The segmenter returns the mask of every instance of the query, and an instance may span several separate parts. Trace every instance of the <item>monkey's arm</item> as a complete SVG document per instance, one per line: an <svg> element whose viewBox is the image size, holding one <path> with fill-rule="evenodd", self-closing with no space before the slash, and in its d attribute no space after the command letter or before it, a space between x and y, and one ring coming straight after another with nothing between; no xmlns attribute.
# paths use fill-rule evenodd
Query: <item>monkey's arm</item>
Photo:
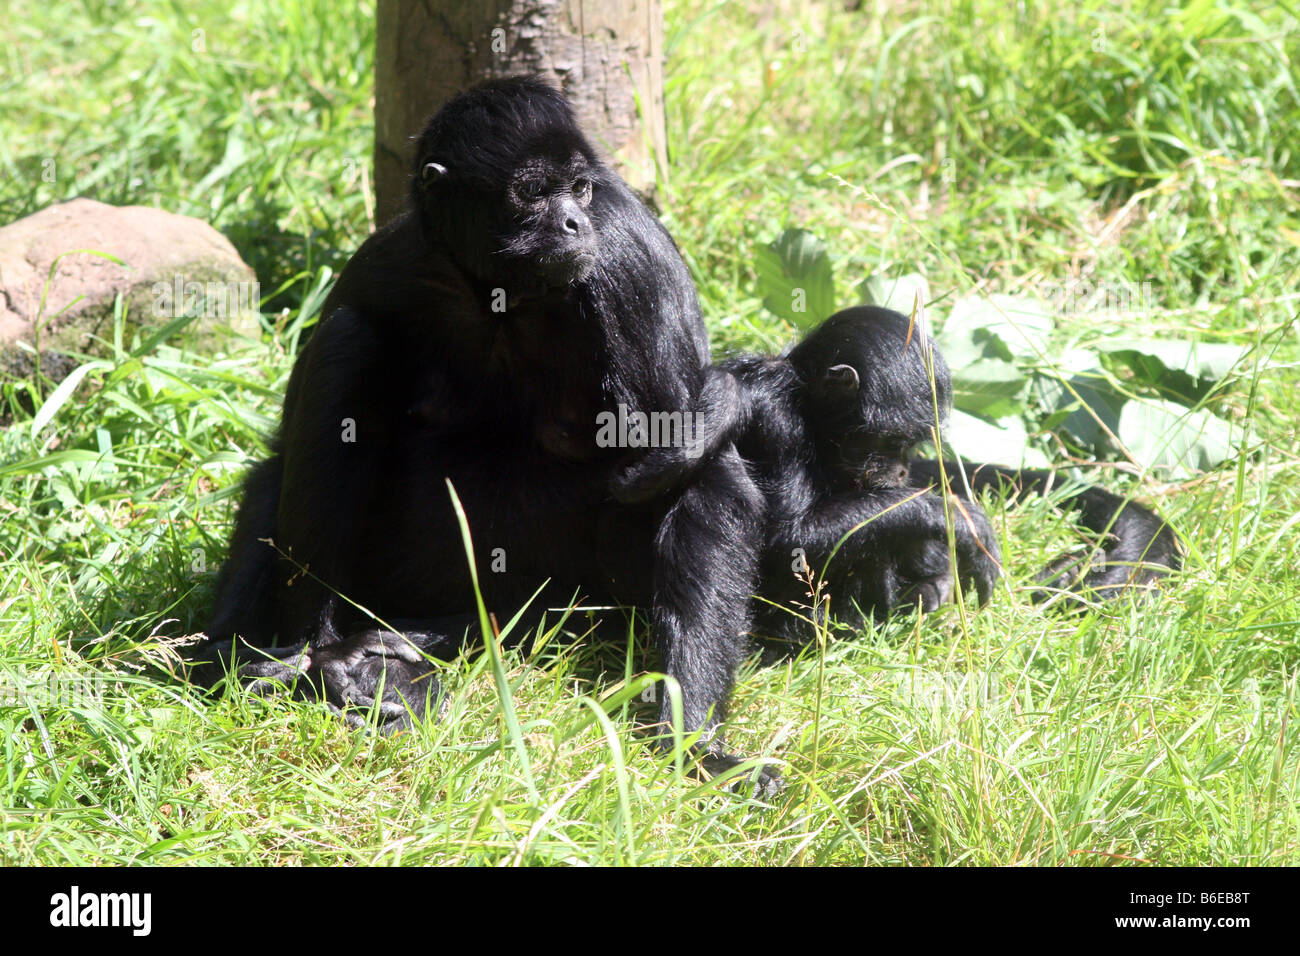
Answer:
<svg viewBox="0 0 1300 956"><path fill-rule="evenodd" d="M1129 588L1148 586L1182 565L1176 533L1160 515L1145 506L1094 485L1084 485L1066 494L1066 500L1077 509L1081 526L1108 537L1100 560L1089 563L1069 554L1053 560L1039 576L1039 581L1074 590L1088 589L1104 600L1110 600ZM1020 470L994 465L946 461L941 465L950 490L965 500L968 488L962 478L963 470L971 492L990 490L1000 493L1010 491L1012 500L1019 501L1032 494L1046 494L1057 476L1049 470L1026 469ZM910 471L913 485L937 485L942 481L939 461L912 461ZM1039 601L1049 595L1040 591L1034 598Z"/></svg>
<svg viewBox="0 0 1300 956"><path fill-rule="evenodd" d="M740 383L728 371L715 367L708 367L704 384L693 408L685 412L684 421L690 421L689 432L683 427L681 444L649 449L629 463L618 468L610 481L610 491L615 500L626 503L640 503L660 496L680 486L705 462L712 460L729 443L735 440L748 421L749 411Z"/></svg>
<svg viewBox="0 0 1300 956"><path fill-rule="evenodd" d="M284 471L277 522L279 539L275 544L286 562L281 573L295 583L282 589L280 641L311 640L328 636L327 622L321 619L333 590L350 595L357 568L377 556L356 554L358 538L393 428L392 386L381 386L389 363L380 332L356 308L341 306L320 326L295 370L290 390L297 402L291 410L293 427L284 436Z"/></svg>
<svg viewBox="0 0 1300 956"><path fill-rule="evenodd" d="M784 555L802 547L815 571L835 554L838 560L856 564L891 560L900 547L928 541L947 542L948 520L942 499L921 488L897 488L824 497L804 512L775 522L770 545ZM974 585L981 604L987 603L1000 572L1000 549L985 512L972 502L952 500L951 505L959 573L963 586Z"/></svg>

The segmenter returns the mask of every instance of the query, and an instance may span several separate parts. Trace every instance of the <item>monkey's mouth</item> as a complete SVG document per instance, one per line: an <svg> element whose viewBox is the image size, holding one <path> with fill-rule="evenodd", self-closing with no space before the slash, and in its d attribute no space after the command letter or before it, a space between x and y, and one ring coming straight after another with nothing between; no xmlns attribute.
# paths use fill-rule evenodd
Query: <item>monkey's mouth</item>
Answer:
<svg viewBox="0 0 1300 956"><path fill-rule="evenodd" d="M906 486L911 478L907 464L896 461L869 461L863 463L847 466L841 470L841 477L853 490L867 492L894 489Z"/></svg>
<svg viewBox="0 0 1300 956"><path fill-rule="evenodd" d="M535 260L538 272L545 285L553 287L562 287L584 280L593 270L596 263L596 257L594 253L586 249L550 255Z"/></svg>

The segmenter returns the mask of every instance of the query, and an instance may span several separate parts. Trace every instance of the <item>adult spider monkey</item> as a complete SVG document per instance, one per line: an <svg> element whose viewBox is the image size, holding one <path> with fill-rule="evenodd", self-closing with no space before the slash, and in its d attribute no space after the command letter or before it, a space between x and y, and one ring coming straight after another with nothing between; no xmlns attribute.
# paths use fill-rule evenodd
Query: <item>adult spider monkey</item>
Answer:
<svg viewBox="0 0 1300 956"><path fill-rule="evenodd" d="M518 77L487 82L451 100L432 118L417 142L409 210L369 238L348 262L292 372L272 456L251 472L195 675L212 682L233 666L248 681L313 688L339 707L379 706L382 719L401 721L421 712L438 691L426 655L457 653L476 605L447 482L459 493L472 532L484 601L502 622L532 600L515 633L531 631L541 610L583 603L646 606L664 670L680 684L686 731L703 731L702 754L712 770L736 764L715 733L745 647L761 542L761 495L729 440L714 439L707 454L634 496L619 493L646 452L608 447L598 440L598 417L624 408L695 413L714 373L692 280L668 232L592 150L562 94L537 78ZM760 791L776 788L778 776L765 768L757 779ZM395 626L397 634L356 610L352 601ZM666 694L660 719L673 713Z"/></svg>

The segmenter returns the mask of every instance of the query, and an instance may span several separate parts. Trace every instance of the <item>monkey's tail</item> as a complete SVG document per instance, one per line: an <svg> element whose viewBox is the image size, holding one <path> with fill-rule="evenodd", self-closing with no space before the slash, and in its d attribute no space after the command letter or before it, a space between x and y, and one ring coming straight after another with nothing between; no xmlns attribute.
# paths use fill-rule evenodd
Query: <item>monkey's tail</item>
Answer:
<svg viewBox="0 0 1300 956"><path fill-rule="evenodd" d="M218 578L215 609L204 631L210 642L226 640L237 634L256 646L270 644L274 633L273 612L276 552L265 540L275 538L283 468L282 457L277 454L254 467L245 480L243 487L244 500L238 514L229 554Z"/></svg>
<svg viewBox="0 0 1300 956"><path fill-rule="evenodd" d="M1077 595L1084 593L1102 600L1112 600L1126 592L1150 588L1161 578L1181 568L1181 553L1176 533L1161 516L1149 508L1094 485L1084 485L1066 493L1066 500L1077 510L1080 525L1105 538L1099 553L1087 554L1067 553L1053 560L1036 578L1045 588L1034 593L1033 600L1041 602L1063 591ZM996 465L944 461L942 472L947 478L949 490L961 496L987 489L1000 493L1009 492L1017 502L1031 495L1048 493L1057 477L1053 471L1032 469L1014 469ZM940 484L941 474L939 461L913 461L910 470L912 484Z"/></svg>

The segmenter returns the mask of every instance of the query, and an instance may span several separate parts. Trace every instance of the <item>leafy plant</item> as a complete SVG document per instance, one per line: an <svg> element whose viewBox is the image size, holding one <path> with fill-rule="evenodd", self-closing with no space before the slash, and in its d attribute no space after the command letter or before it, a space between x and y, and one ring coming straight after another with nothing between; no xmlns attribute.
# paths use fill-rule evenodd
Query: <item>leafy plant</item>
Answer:
<svg viewBox="0 0 1300 956"><path fill-rule="evenodd" d="M1031 295L969 295L954 302L943 320L923 275L908 274L897 277L871 275L857 286L861 301L919 316L922 323L939 325L936 341L952 373L955 409L945 442L961 456L1019 466L1046 464L1045 448L1030 443L1030 435L1048 436L1071 452L1093 458L1125 456L1144 468L1175 476L1212 469L1231 457L1248 435L1204 406L1227 391L1252 350L1242 346L1140 337L1111 340L1054 351L1060 330L1051 305ZM805 332L836 311L830 255L824 242L804 229L789 229L755 254L759 293L766 308Z"/></svg>

